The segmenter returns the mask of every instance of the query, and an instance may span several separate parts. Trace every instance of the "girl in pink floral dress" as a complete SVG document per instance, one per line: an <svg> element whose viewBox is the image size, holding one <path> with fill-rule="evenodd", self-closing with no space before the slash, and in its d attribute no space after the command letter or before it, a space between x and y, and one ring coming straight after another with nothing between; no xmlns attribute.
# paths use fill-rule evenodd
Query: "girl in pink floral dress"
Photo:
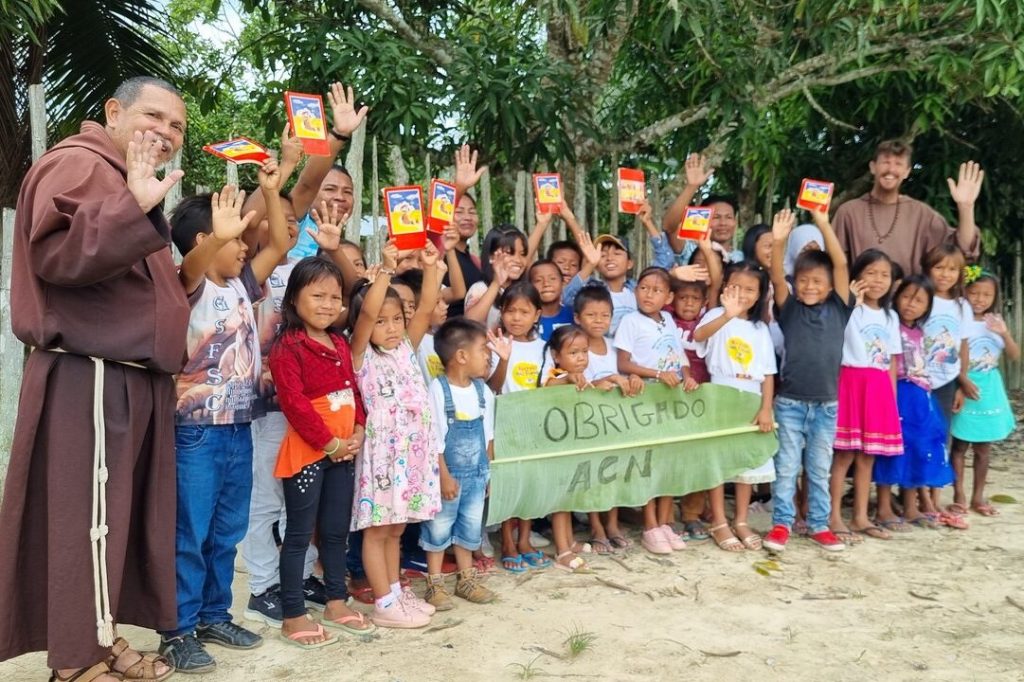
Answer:
<svg viewBox="0 0 1024 682"><path fill-rule="evenodd" d="M399 296L389 285L398 259L398 249L390 242L382 249L382 267L352 293L349 314L353 363L367 413L364 449L356 461L352 530L364 530L362 553L366 574L375 598L374 623L381 627L415 628L427 625L435 609L399 584L399 544L406 522L432 519L441 508L438 454L443 448L438 445L432 424L427 389L416 358L416 350L428 327L439 294L438 252L429 241L421 256L425 272L420 303L407 328Z"/></svg>

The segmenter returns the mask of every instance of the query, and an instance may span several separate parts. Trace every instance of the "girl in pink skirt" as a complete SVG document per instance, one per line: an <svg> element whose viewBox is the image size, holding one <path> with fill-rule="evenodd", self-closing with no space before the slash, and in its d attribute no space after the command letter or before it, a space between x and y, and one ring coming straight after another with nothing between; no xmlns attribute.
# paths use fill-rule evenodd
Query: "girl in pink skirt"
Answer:
<svg viewBox="0 0 1024 682"><path fill-rule="evenodd" d="M903 453L902 431L895 398L896 368L891 356L902 354L899 318L891 309L892 261L881 250L869 249L857 258L851 270L851 290L857 297L857 304L846 327L838 388L838 416L830 490L832 501L830 527L836 535L849 544L862 541L855 532L879 539L891 539L889 533L872 522L868 515L868 503L874 458L878 456L897 456ZM854 462L854 502L851 522L848 526L841 516L841 503L848 471Z"/></svg>

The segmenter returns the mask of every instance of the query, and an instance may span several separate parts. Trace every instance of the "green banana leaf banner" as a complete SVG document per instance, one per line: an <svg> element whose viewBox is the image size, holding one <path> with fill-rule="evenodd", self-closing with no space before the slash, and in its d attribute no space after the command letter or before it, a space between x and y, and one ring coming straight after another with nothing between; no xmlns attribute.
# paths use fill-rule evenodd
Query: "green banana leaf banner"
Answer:
<svg viewBox="0 0 1024 682"><path fill-rule="evenodd" d="M637 507L658 496L674 496L710 489L746 470L763 464L778 450L775 433L760 433L751 422L760 406L760 396L724 386L705 384L691 394L659 384L648 384L643 395L628 399L618 391L582 390L567 385L501 395L496 402L495 458L492 463L488 521L490 525L511 518L537 518L556 511L604 511L617 506Z"/></svg>

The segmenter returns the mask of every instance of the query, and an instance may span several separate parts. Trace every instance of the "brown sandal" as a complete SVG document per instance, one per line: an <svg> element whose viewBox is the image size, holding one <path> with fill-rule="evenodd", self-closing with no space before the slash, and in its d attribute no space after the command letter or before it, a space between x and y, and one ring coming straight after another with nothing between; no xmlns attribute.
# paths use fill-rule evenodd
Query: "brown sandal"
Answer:
<svg viewBox="0 0 1024 682"><path fill-rule="evenodd" d="M141 658L123 671L116 670L115 666L116 662L124 653L130 649L130 645L124 638L118 637L113 644L110 656L107 660L107 664L113 674L118 675L124 680L135 682L162 682L174 673L175 669L165 657L155 653L148 653L136 652ZM169 669L163 674L158 676L156 672L156 664L162 664Z"/></svg>
<svg viewBox="0 0 1024 682"><path fill-rule="evenodd" d="M48 682L91 682L103 675L111 675L120 679L120 674L112 670L108 664L104 661L87 668L82 668L78 670L69 677L62 677L57 670L51 670L51 675Z"/></svg>

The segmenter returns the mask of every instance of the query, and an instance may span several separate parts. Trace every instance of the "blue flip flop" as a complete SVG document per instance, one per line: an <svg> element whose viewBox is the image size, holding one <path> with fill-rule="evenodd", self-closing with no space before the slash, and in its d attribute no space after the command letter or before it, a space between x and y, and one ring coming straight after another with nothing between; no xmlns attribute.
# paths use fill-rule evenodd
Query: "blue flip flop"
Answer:
<svg viewBox="0 0 1024 682"><path fill-rule="evenodd" d="M533 552L528 552L521 555L523 561L531 568L538 569L547 568L552 566L552 562L540 551Z"/></svg>
<svg viewBox="0 0 1024 682"><path fill-rule="evenodd" d="M510 556L503 556L501 559L503 569L508 572L515 574L521 574L526 572L530 569L524 564L524 557L520 554ZM505 564L507 563L513 564L512 568Z"/></svg>

